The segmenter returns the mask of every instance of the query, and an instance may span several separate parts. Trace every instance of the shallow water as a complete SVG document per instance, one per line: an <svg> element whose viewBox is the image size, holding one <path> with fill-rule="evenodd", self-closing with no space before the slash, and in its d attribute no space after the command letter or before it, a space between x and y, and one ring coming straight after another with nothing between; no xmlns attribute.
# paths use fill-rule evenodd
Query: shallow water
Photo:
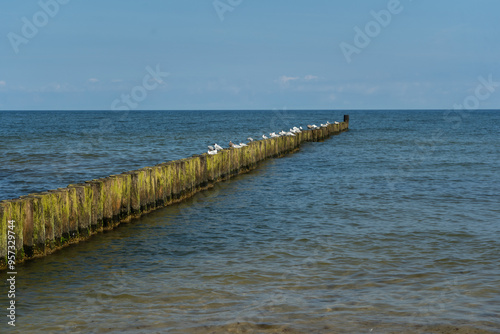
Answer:
<svg viewBox="0 0 500 334"><path fill-rule="evenodd" d="M18 266L16 302L18 315L15 332L150 333L277 333L387 333L391 332L444 333L500 332L500 218L500 137L500 112L476 112L461 124L443 121L443 112L351 112L350 131L320 143L305 143L297 153L262 163L257 170L222 183L182 203L159 210L110 232L95 236L87 242L71 246L51 256ZM72 177L88 179L100 173L115 173L117 168L129 169L155 163L155 159L184 157L204 150L205 142L223 141L240 134L241 139L271 131L273 112L245 113L216 112L190 114L172 113L168 116L154 112L148 134L146 124L141 125L147 138L117 136L92 153L96 158L79 157L77 161L85 170L70 165L60 174L52 172L48 163L41 175L53 175L47 185L54 189L56 180L63 182ZM300 125L340 120L342 113L336 112L330 118L322 112L294 112L288 116ZM187 134L182 126L164 135L170 140L159 140L162 126L192 121L199 130ZM229 134L226 139L221 129L213 132L204 127L207 119L221 120ZM3 184L4 194L17 194L11 179L22 178L16 174ZM58 154L48 140L46 150L37 154ZM35 177L23 189L42 187ZM36 152L28 139L22 152ZM107 157L113 160L113 167L102 163ZM1 294L0 305L7 305L6 295ZM10 159L9 166L14 169L18 161Z"/></svg>

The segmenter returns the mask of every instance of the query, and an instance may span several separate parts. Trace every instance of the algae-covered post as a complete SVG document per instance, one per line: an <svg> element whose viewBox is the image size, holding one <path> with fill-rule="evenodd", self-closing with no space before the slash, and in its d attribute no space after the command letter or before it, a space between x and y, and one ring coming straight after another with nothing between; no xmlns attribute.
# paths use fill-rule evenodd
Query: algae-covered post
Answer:
<svg viewBox="0 0 500 334"><path fill-rule="evenodd" d="M225 149L216 155L196 155L190 158L164 163L158 165L69 186L65 188L25 196L12 200L0 201L0 269L6 269L8 253L8 229L9 221L15 221L15 252L17 262L49 254L65 245L89 238L93 234L112 228L135 217L153 210L187 198L217 182L248 171L255 168L259 162L268 158L279 157L298 150L302 142L323 140L348 129L349 115L344 115L344 122L337 124L328 124L324 127L312 130L304 130L294 136L283 136L251 142L247 147Z"/></svg>

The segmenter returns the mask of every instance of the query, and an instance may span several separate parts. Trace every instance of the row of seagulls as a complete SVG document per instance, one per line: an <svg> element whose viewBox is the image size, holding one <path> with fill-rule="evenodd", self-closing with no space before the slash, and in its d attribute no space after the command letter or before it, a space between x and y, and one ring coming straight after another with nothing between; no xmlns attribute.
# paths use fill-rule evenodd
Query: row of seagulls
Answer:
<svg viewBox="0 0 500 334"><path fill-rule="evenodd" d="M217 154L219 150L223 150L223 148L219 145L216 143L215 142L213 146L210 145L209 144L207 153L210 155L215 155ZM229 147L236 148L240 148L246 146L248 145L244 143L236 144L232 143L232 141L229 142ZM250 140L253 141L253 140L254 139ZM249 139L251 139L250 137Z"/></svg>
<svg viewBox="0 0 500 334"><path fill-rule="evenodd" d="M302 127L297 127L295 126L292 128L287 132L283 131L284 130L280 131L277 135L276 132L269 133L271 134L268 135L272 138L276 138L282 136L294 136L297 134L302 132ZM263 135L262 137L263 139L267 139L269 138L265 135Z"/></svg>
<svg viewBox="0 0 500 334"><path fill-rule="evenodd" d="M273 132L268 135L272 138L276 138L282 136L296 136L296 134L301 133L303 129L302 127L297 127L295 126L287 132L283 131L283 130L278 133ZM216 143L212 146L208 146L208 154L213 155L217 154L217 152L224 149ZM248 145L244 143L235 144L230 141L229 143L229 147L234 148L241 148ZM317 125L313 124L314 125L307 125L307 129L313 129L311 130L320 129ZM328 127L331 123L327 120L326 124L320 124L321 128L324 128ZM255 140L249 136L247 139L249 143L253 142ZM261 136L264 139L269 139L265 134ZM334 124L340 124L339 122L335 121Z"/></svg>

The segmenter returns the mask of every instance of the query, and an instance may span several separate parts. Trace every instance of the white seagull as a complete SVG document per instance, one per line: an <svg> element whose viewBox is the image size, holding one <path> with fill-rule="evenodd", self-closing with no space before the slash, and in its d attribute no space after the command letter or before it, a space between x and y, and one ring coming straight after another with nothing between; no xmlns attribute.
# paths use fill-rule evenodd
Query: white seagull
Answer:
<svg viewBox="0 0 500 334"><path fill-rule="evenodd" d="M218 153L217 150L208 150L207 154L208 153L210 155L216 155Z"/></svg>
<svg viewBox="0 0 500 334"><path fill-rule="evenodd" d="M263 140L264 139L268 139L269 138L264 135L262 135Z"/></svg>
<svg viewBox="0 0 500 334"><path fill-rule="evenodd" d="M254 140L254 139L250 137L246 139L250 142L253 142Z"/></svg>
<svg viewBox="0 0 500 334"><path fill-rule="evenodd" d="M222 150L223 148L219 145L216 143L214 145L215 150Z"/></svg>
<svg viewBox="0 0 500 334"><path fill-rule="evenodd" d="M242 147L246 146L248 145L244 143L240 143L239 146Z"/></svg>

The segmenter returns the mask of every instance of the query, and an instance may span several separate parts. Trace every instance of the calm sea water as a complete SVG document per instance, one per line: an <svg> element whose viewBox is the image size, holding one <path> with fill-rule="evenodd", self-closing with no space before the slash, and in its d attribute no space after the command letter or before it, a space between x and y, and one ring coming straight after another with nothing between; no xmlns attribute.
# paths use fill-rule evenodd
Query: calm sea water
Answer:
<svg viewBox="0 0 500 334"><path fill-rule="evenodd" d="M262 163L257 170L222 183L180 204L168 207L50 256L18 266L16 302L17 316L16 328L8 328L6 316L0 324L1 332L132 333L475 333L500 333L500 112L472 112L461 120L443 111L350 111L350 131L320 143L305 143L297 153ZM96 112L0 112L0 199L10 198L204 152L208 144L233 142L294 126L342 120L343 111L269 111L265 112L131 112L127 114ZM1 274L4 292L0 294L0 310L7 307L5 272Z"/></svg>

